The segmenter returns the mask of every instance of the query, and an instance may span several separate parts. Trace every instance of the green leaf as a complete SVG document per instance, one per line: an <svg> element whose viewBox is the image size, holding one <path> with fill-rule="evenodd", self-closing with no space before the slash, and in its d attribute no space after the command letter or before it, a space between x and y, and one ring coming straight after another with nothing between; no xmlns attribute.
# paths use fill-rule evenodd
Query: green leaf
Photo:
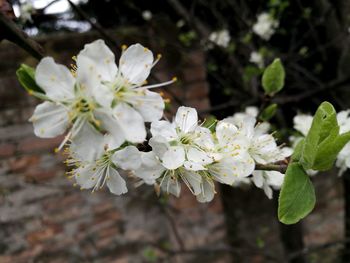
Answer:
<svg viewBox="0 0 350 263"><path fill-rule="evenodd" d="M267 121L271 119L276 113L278 105L276 104L272 104L270 105L263 110L259 117L262 121Z"/></svg>
<svg viewBox="0 0 350 263"><path fill-rule="evenodd" d="M20 83L30 94L35 93L44 93L44 91L36 84L35 77L35 69L27 65L23 64L22 63L20 67L16 72L16 74L18 79Z"/></svg>
<svg viewBox="0 0 350 263"><path fill-rule="evenodd" d="M317 156L320 144L324 141L326 145L332 144L332 143L337 137L339 131L339 127L337 123L336 114L335 110L331 104L327 102L323 102L319 107L316 112L310 129L305 139L300 160L301 163L305 169L313 169L314 167L316 156Z"/></svg>
<svg viewBox="0 0 350 263"><path fill-rule="evenodd" d="M312 169L321 171L325 171L330 169L332 168L337 157L339 153L345 145L346 144L350 141L350 132L339 135L334 139L331 135L328 139L324 140L320 145L318 149Z"/></svg>
<svg viewBox="0 0 350 263"><path fill-rule="evenodd" d="M300 140L296 146L293 153L291 157L292 161L298 162L300 159L302 154L302 150L304 146L304 142L305 140L304 138Z"/></svg>
<svg viewBox="0 0 350 263"><path fill-rule="evenodd" d="M285 71L280 59L275 59L265 70L263 74L262 81L262 85L265 91L265 93L271 96L278 92L284 87L285 79Z"/></svg>
<svg viewBox="0 0 350 263"><path fill-rule="evenodd" d="M291 163L287 169L285 178L282 187L279 198L278 213L278 217L281 222L285 224L293 224L298 222L312 211L315 205L316 200L314 188L310 179L300 164L296 163Z"/></svg>

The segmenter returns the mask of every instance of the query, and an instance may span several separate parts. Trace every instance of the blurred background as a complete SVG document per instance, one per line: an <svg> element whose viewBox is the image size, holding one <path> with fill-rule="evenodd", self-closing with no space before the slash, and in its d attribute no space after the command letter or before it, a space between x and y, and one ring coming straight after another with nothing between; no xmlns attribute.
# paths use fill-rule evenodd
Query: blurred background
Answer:
<svg viewBox="0 0 350 263"><path fill-rule="evenodd" d="M151 187L136 187L131 183L128 195L117 197L103 191L92 194L88 191L79 191L64 175L63 157L52 151L63 138L41 139L34 136L32 125L28 121L38 101L24 92L16 79L15 70L23 63L35 66L40 53L54 57L56 61L68 66L73 62L72 57L88 43L101 37L119 58L122 43L128 45L137 42L149 47L155 54L162 53L162 59L152 72L151 83L168 80L177 75L179 82L161 90L171 103L167 109L169 116L181 105L196 107L202 119L227 117L252 105L259 107L273 102L278 104L277 114L269 121L280 130L275 134L281 144L288 144L288 137L293 134L293 117L300 112L313 113L322 101L328 100L339 110L350 109L350 2L345 0L191 0L155 0L151 1L133 0L0 0L0 162L0 263L27 262L210 262L349 262L350 240L350 177L349 172L338 178L336 170L315 176L313 180L316 186L317 204L313 213L295 226L282 226L277 219L277 191L270 201L259 188L251 187L220 187L214 201L208 204L199 204L189 192L183 192L181 198L165 197L158 198ZM286 87L271 100L265 97L260 83L263 70L276 57L281 58L286 70ZM34 42L29 47L8 32L11 24L24 31Z"/></svg>

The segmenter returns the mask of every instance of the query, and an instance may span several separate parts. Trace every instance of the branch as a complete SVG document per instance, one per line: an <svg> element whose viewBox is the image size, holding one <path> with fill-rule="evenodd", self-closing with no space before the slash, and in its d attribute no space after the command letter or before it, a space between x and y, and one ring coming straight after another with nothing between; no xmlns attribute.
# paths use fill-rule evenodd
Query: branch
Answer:
<svg viewBox="0 0 350 263"><path fill-rule="evenodd" d="M119 43L107 34L104 29L97 21L95 22L78 6L71 1L72 0L67 0L74 11L90 24L92 28L94 28L112 47L119 46Z"/></svg>
<svg viewBox="0 0 350 263"><path fill-rule="evenodd" d="M21 47L21 48L25 50L34 57L39 60L43 58L44 56L43 48L36 42L29 38L27 34L26 34L11 20L7 18L4 14L0 12L0 25L3 30L4 30L5 38Z"/></svg>
<svg viewBox="0 0 350 263"><path fill-rule="evenodd" d="M283 163L279 164L256 164L255 167L256 170L271 171L277 171L281 173L285 173L287 169L288 165Z"/></svg>

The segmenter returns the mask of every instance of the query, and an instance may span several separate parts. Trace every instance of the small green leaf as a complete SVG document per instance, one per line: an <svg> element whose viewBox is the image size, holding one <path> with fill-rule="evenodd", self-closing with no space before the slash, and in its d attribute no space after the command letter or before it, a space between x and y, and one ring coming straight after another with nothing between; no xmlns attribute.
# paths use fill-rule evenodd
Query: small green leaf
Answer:
<svg viewBox="0 0 350 263"><path fill-rule="evenodd" d="M23 64L22 64L18 70L16 72L17 77L20 83L30 94L35 93L44 93L44 91L36 84L35 77L35 69L27 65Z"/></svg>
<svg viewBox="0 0 350 263"><path fill-rule="evenodd" d="M346 144L350 141L350 132L341 135L337 135L337 136L334 140L333 136L329 136L329 139L326 139L322 142L318 148L314 163L312 169L321 171L325 171L330 169L332 168L337 157L339 153L345 145Z"/></svg>
<svg viewBox="0 0 350 263"><path fill-rule="evenodd" d="M278 92L283 88L285 81L285 71L280 59L275 59L265 70L263 74L262 81L262 85L265 91L265 93L271 96Z"/></svg>
<svg viewBox="0 0 350 263"><path fill-rule="evenodd" d="M337 136L339 131L339 127L337 123L336 114L335 110L331 104L327 102L323 102L318 108L313 119L312 125L305 139L300 160L301 163L305 169L313 169L318 149L320 145L324 140L327 145L331 144L335 140Z"/></svg>
<svg viewBox="0 0 350 263"><path fill-rule="evenodd" d="M278 217L281 222L285 224L293 224L298 222L312 211L315 205L316 200L314 188L310 179L300 164L296 163L291 163L287 169L285 178L282 187L279 198L278 213Z"/></svg>
<svg viewBox="0 0 350 263"><path fill-rule="evenodd" d="M271 119L276 113L278 105L276 104L272 104L270 105L264 109L259 117L262 121L267 121Z"/></svg>
<svg viewBox="0 0 350 263"><path fill-rule="evenodd" d="M300 159L302 154L302 150L304 146L304 142L305 140L304 138L300 140L297 144L291 157L292 161L298 162Z"/></svg>
<svg viewBox="0 0 350 263"><path fill-rule="evenodd" d="M146 247L143 251L143 256L147 262L156 262L158 258L156 251L151 247Z"/></svg>

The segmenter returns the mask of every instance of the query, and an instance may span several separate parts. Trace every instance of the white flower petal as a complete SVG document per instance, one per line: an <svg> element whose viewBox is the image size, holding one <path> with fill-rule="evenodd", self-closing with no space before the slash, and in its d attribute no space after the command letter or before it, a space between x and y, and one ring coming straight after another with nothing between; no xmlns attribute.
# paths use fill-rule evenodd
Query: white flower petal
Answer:
<svg viewBox="0 0 350 263"><path fill-rule="evenodd" d="M168 169L173 170L178 168L183 165L183 164L185 161L185 152L183 147L179 146L171 146L164 154L162 158L162 160L163 166L167 168Z"/></svg>
<svg viewBox="0 0 350 263"><path fill-rule="evenodd" d="M79 136L75 136L70 146L70 153L77 159L87 161L92 161L96 160L101 157L104 151L104 139L103 135L96 130L90 123L86 123L79 132Z"/></svg>
<svg viewBox="0 0 350 263"><path fill-rule="evenodd" d="M206 152L193 147L191 147L187 152L187 159L191 162L197 163L200 164L205 165L209 164L213 162L213 160Z"/></svg>
<svg viewBox="0 0 350 263"><path fill-rule="evenodd" d="M120 146L126 139L125 138L124 132L121 128L119 122L109 113L102 110L96 110L95 112L95 116L97 120L101 122L101 128L107 131L113 138L113 146L111 145L112 148L116 148Z"/></svg>
<svg viewBox="0 0 350 263"><path fill-rule="evenodd" d="M175 118L175 122L177 126L178 127L184 132L186 133L192 131L194 131L198 124L198 118L197 111L193 108L182 106L178 108Z"/></svg>
<svg viewBox="0 0 350 263"><path fill-rule="evenodd" d="M255 171L252 173L253 177L252 175L252 180L256 187L261 188L262 188L264 182L263 171Z"/></svg>
<svg viewBox="0 0 350 263"><path fill-rule="evenodd" d="M206 168L201 164L193 162L187 161L185 161L184 164L185 169L189 171L194 171L207 170L207 168Z"/></svg>
<svg viewBox="0 0 350 263"><path fill-rule="evenodd" d="M215 191L215 187L214 182L210 179L203 179L201 193L197 195L197 200L202 203L208 202L212 201L216 192Z"/></svg>
<svg viewBox="0 0 350 263"><path fill-rule="evenodd" d="M132 102L131 100L130 102L133 106L142 116L143 117L145 122L151 122L159 120L163 115L163 113L165 105L163 99L160 95L159 93L153 92L146 90L142 90L140 95L139 96L135 95Z"/></svg>
<svg viewBox="0 0 350 263"><path fill-rule="evenodd" d="M110 82L116 77L118 68L115 63L115 57L112 51L108 47L103 40L97 40L85 45L83 50L78 54L77 59L77 78L80 80L84 79L88 79L92 77L92 75L101 81L106 81Z"/></svg>
<svg viewBox="0 0 350 263"><path fill-rule="evenodd" d="M178 136L176 132L175 126L171 123L167 121L162 120L160 121L156 121L151 123L151 130L150 128L153 137L161 136L167 140L167 141L171 141L177 139Z"/></svg>
<svg viewBox="0 0 350 263"><path fill-rule="evenodd" d="M207 128L199 126L197 126L195 130L196 137L193 141L194 143L203 148L208 149L213 149L215 146L213 139L213 137L211 131Z"/></svg>
<svg viewBox="0 0 350 263"><path fill-rule="evenodd" d="M269 185L265 184L264 183L263 189L266 195L269 199L272 199L273 195L273 193L272 189Z"/></svg>
<svg viewBox="0 0 350 263"><path fill-rule="evenodd" d="M74 171L76 183L82 188L80 189L90 189L94 187L97 179L95 173L98 172L93 170L94 166L92 165L85 165L87 166L82 166L78 168Z"/></svg>
<svg viewBox="0 0 350 263"><path fill-rule="evenodd" d="M120 59L119 64L120 69L124 78L126 78L130 83L135 84L142 84L146 80L150 73L152 66L154 58L152 52L148 49L139 44L132 45L124 51Z"/></svg>
<svg viewBox="0 0 350 263"><path fill-rule="evenodd" d="M33 123L35 135L42 138L52 138L62 134L65 132L69 125L68 112L66 108L61 105L46 101L38 105L35 110L30 120Z"/></svg>
<svg viewBox="0 0 350 263"><path fill-rule="evenodd" d="M218 140L220 146L225 147L231 147L236 143L234 142L238 134L238 130L236 126L234 124L222 121L219 121L216 127L216 136Z"/></svg>
<svg viewBox="0 0 350 263"><path fill-rule="evenodd" d="M51 57L44 57L37 66L35 73L35 79L37 84L44 90L46 94L50 99L57 100L65 100L70 99L74 97L74 91L75 79L72 75L68 68L62 65L55 63Z"/></svg>
<svg viewBox="0 0 350 263"><path fill-rule="evenodd" d="M107 174L107 187L109 188L110 192L116 195L119 195L127 193L128 191L125 180L121 177L118 171L113 168L108 166L107 169L108 169Z"/></svg>
<svg viewBox="0 0 350 263"><path fill-rule="evenodd" d="M282 185L284 180L285 175L277 171L265 171L267 184L275 188L275 189L279 189Z"/></svg>
<svg viewBox="0 0 350 263"><path fill-rule="evenodd" d="M302 133L302 135L306 136L311 127L313 118L311 115L302 114L298 114L300 115L297 115L293 118L294 128L295 129L300 132Z"/></svg>
<svg viewBox="0 0 350 263"><path fill-rule="evenodd" d="M169 175L167 175L163 180L161 186L162 190L168 193L172 194L177 197L179 197L181 190L181 184L177 178Z"/></svg>
<svg viewBox="0 0 350 263"><path fill-rule="evenodd" d="M119 167L125 170L134 170L139 168L141 164L141 158L139 150L134 146L128 146L123 149L115 152L112 157L112 161Z"/></svg>
<svg viewBox="0 0 350 263"><path fill-rule="evenodd" d="M154 155L158 156L161 160L163 156L168 149L169 148L169 144L167 140L164 137L160 136L154 136L156 137L152 137L149 141L149 145L152 147L152 151L156 154Z"/></svg>
<svg viewBox="0 0 350 263"><path fill-rule="evenodd" d="M144 121L141 115L134 109L127 104L120 102L113 110L114 115L121 129L122 130L127 141L134 143L142 143L146 138L146 131Z"/></svg>
<svg viewBox="0 0 350 263"><path fill-rule="evenodd" d="M193 194L196 195L200 194L201 190L202 179L200 175L198 173L187 171L185 171L182 176L182 178Z"/></svg>
<svg viewBox="0 0 350 263"><path fill-rule="evenodd" d="M135 176L139 177L139 178L143 179L146 184L154 184L158 178L162 175L165 170L165 169L160 162L156 157L156 155L152 152L142 152L141 155L142 163L139 169L135 170L134 172Z"/></svg>

